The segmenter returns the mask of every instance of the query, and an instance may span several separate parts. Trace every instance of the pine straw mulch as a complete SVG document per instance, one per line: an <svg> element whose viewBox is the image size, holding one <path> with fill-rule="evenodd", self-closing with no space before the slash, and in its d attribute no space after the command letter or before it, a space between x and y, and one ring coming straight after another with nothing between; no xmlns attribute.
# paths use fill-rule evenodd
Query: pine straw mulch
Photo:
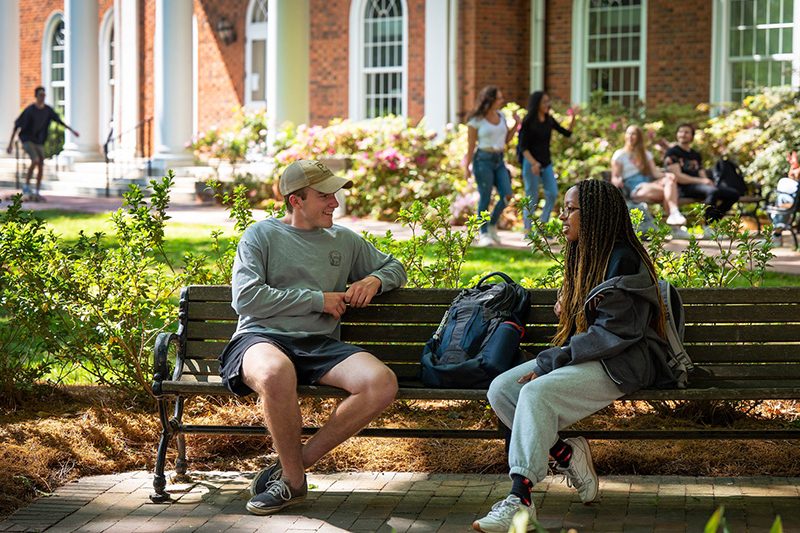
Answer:
<svg viewBox="0 0 800 533"><path fill-rule="evenodd" d="M27 397L17 409L0 411L0 519L39 495L45 494L76 477L141 469L152 470L160 429L155 409L149 401L137 405L106 387L68 387L59 389L41 388ZM800 443L793 441L713 441L592 441L596 470L601 474L720 476L800 476ZM343 444L313 467L315 472L390 471L502 473L507 471L502 440L457 440L357 438ZM736 410L726 403L698 410L692 406L666 405L659 412L644 402L623 402L607 408L584 423L583 428L625 427L629 428L698 427L706 423L721 423L738 428L772 428L800 424L800 402L741 403ZM191 470L256 470L272 460L268 437L187 436L187 451ZM376 425L475 428L492 428L495 420L485 402L405 402L397 402L376 421ZM197 399L187 404L185 420L208 424L260 424L260 410L255 401ZM334 400L304 399L302 409L308 423L320 424L334 404ZM168 469L174 464L174 446L168 458ZM683 419L664 416L683 410ZM748 415L742 414L742 407L750 409Z"/></svg>

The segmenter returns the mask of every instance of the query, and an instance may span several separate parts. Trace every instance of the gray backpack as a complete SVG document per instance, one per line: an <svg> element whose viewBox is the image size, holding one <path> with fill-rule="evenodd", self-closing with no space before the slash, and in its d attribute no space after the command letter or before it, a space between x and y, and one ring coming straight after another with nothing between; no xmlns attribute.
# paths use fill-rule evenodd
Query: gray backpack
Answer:
<svg viewBox="0 0 800 533"><path fill-rule="evenodd" d="M666 312L666 328L667 341L669 346L667 359L668 365L675 379L677 388L686 388L689 382L689 378L695 367L683 345L683 341L685 329L685 320L682 300L676 288L664 280L659 280L659 288Z"/></svg>

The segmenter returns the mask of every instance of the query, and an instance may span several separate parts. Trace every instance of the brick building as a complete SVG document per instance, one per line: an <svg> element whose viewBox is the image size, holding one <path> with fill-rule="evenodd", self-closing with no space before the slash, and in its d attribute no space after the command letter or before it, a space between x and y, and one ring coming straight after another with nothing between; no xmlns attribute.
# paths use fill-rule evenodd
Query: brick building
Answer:
<svg viewBox="0 0 800 533"><path fill-rule="evenodd" d="M49 100L82 135L79 139L67 137L66 152L77 159L99 158L100 147L110 132L119 137L119 149L133 151L145 142L152 146L155 158L175 165L188 158L184 144L199 130L228 120L237 105L266 106L273 124L288 120L321 124L336 116L360 119L390 113L426 120L434 128L462 119L483 84L499 84L508 99L524 105L530 91L544 87L555 99L576 103L586 101L592 92L603 89L604 98L632 106L635 101L690 103L732 101L762 86L800 85L800 0L1 0L0 11L0 145L20 108L32 100L34 86L45 85ZM144 126L152 129L151 141L140 135Z"/></svg>

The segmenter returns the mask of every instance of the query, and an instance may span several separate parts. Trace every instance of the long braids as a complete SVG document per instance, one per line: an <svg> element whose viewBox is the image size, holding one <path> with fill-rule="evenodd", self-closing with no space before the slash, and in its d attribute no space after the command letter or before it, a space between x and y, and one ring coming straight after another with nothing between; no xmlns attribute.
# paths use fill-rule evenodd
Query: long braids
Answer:
<svg viewBox="0 0 800 533"><path fill-rule="evenodd" d="M653 282L657 283L655 268L648 254L634 232L627 207L620 191L611 184L600 180L587 179L577 183L580 213L579 236L577 241L567 243L565 251L564 281L561 291L561 310L558 327L552 343L560 346L566 344L571 335L588 330L588 325L584 310L585 300L592 289L604 281L610 257L616 241L622 241L634 249L649 272ZM665 338L664 310L662 305L654 322L653 327L661 337Z"/></svg>

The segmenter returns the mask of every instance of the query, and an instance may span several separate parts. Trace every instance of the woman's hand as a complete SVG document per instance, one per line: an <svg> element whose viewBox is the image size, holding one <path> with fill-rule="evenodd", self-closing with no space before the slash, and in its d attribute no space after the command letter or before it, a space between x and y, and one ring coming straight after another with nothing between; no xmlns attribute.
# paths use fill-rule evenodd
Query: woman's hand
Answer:
<svg viewBox="0 0 800 533"><path fill-rule="evenodd" d="M622 189L624 185L623 181L621 177L617 175L612 175L611 179L611 183L616 187L620 189Z"/></svg>
<svg viewBox="0 0 800 533"><path fill-rule="evenodd" d="M553 309L556 316L560 318L561 310L561 304L560 299L555 302L554 307Z"/></svg>
<svg viewBox="0 0 800 533"><path fill-rule="evenodd" d="M518 383L520 383L520 384L529 382L538 377L538 375L534 372L529 372L518 379Z"/></svg>
<svg viewBox="0 0 800 533"><path fill-rule="evenodd" d="M468 159L465 159L463 165L464 176L467 180L471 177L470 162Z"/></svg>

